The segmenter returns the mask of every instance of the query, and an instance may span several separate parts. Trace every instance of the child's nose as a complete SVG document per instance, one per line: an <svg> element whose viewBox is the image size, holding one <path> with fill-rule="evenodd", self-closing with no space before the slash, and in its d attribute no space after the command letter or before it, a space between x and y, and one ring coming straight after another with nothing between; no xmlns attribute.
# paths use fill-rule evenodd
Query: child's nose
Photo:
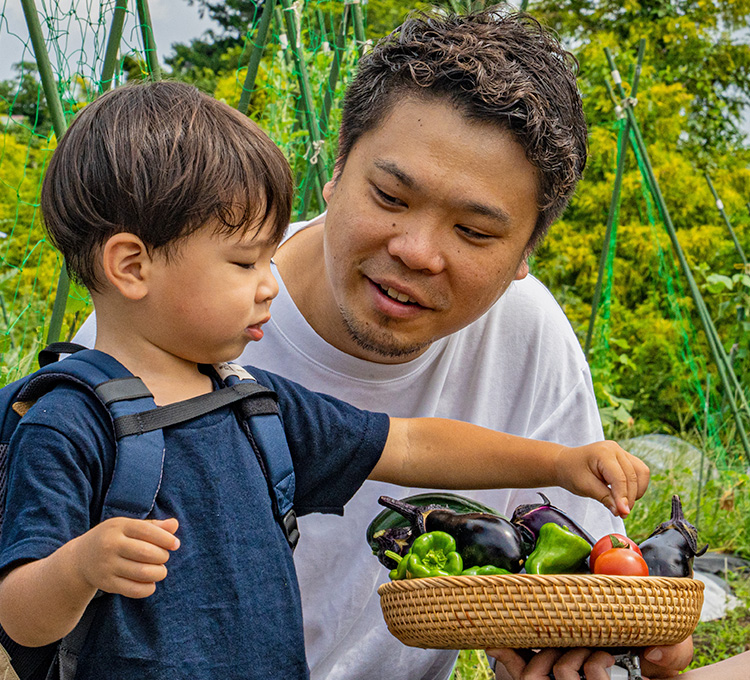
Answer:
<svg viewBox="0 0 750 680"><path fill-rule="evenodd" d="M264 275L259 285L256 298L258 302L263 302L273 300L278 295L279 289L278 283L272 272L270 266L264 269Z"/></svg>

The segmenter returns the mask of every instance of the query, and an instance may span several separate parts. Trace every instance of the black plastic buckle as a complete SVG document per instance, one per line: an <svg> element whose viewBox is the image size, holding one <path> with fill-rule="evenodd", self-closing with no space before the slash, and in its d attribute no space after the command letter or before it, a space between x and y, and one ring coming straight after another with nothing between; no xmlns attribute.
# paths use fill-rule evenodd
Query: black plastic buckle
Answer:
<svg viewBox="0 0 750 680"><path fill-rule="evenodd" d="M299 540L300 534L298 527L296 512L292 508L282 517L281 521L282 529L292 551L294 551Z"/></svg>

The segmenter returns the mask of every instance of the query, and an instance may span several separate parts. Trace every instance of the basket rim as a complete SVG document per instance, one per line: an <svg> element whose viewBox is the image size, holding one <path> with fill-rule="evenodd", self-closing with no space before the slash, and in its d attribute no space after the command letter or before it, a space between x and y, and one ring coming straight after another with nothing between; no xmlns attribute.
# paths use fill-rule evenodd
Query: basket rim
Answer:
<svg viewBox="0 0 750 680"><path fill-rule="evenodd" d="M459 590L468 588L501 586L505 584L535 588L543 587L578 586L621 588L632 590L634 586L672 590L704 590L705 584L700 580L688 577L632 576L589 574L564 574L546 575L524 574L504 574L502 575L474 575L442 576L397 580L384 583L379 586L378 592L381 596L389 593L436 588L450 588Z"/></svg>

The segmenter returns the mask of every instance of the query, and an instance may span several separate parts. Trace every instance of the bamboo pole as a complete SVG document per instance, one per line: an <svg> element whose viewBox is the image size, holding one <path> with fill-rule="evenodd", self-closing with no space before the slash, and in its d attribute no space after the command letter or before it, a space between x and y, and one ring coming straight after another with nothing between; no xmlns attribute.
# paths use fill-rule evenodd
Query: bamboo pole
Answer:
<svg viewBox="0 0 750 680"><path fill-rule="evenodd" d="M22 6L43 88L54 131L58 139L62 138L67 128L67 124L55 77L46 47L39 18L34 0L21 0ZM63 260L61 267L47 335L47 343L56 342L60 336L63 318L69 293L70 283L66 267Z"/></svg>
<svg viewBox="0 0 750 680"><path fill-rule="evenodd" d="M319 118L319 125L323 138L327 134L329 117L340 72L341 55L344 51L346 40L350 10L349 5L345 5L339 29L335 37L333 48L333 54L325 96ZM313 166L308 166L304 187L304 191L302 203L298 216L301 221L307 217L313 184ZM325 203L321 195L319 199L321 209Z"/></svg>
<svg viewBox="0 0 750 680"><path fill-rule="evenodd" d="M281 0L283 13L301 93L304 115L310 140L307 162L315 167L315 173L318 183L318 190L322 192L323 187L327 181L327 162L317 118L314 113L313 98L300 37L296 21L296 13L289 0Z"/></svg>
<svg viewBox="0 0 750 680"><path fill-rule="evenodd" d="M705 172L704 175L714 199L716 206L728 229L736 250L744 266L747 267L747 259L743 250L738 240L735 232L727 215L723 204L716 191L710 176L708 172Z"/></svg>
<svg viewBox="0 0 750 680"><path fill-rule="evenodd" d="M157 56L157 51L153 31L149 8L147 0L136 0L136 4L142 36L144 48L144 54L149 76L151 79L156 81L161 79L161 71Z"/></svg>
<svg viewBox="0 0 750 680"><path fill-rule="evenodd" d="M268 39L268 32L274 12L275 4L276 0L265 0L262 11L251 52L246 75L238 106L238 110L246 115L248 110L251 96L254 89L259 65Z"/></svg>
<svg viewBox="0 0 750 680"><path fill-rule="evenodd" d="M354 34L358 47L359 56L362 56L366 48L367 43L364 25L364 21L361 4L360 0L347 0L346 5L351 5Z"/></svg>
<svg viewBox="0 0 750 680"><path fill-rule="evenodd" d="M634 149L640 156L650 190L658 206L661 216L686 279L692 296L695 303L729 402L746 456L750 460L750 443L737 405L735 389L742 400L744 410L750 414L744 392L732 368L714 325L677 237L668 209L652 167L634 112L632 103L627 97L609 47L604 49L614 81L623 100L623 107L630 123L635 141Z"/></svg>
<svg viewBox="0 0 750 680"><path fill-rule="evenodd" d="M585 344L584 352L587 358L590 350L596 318L601 298L604 275L609 255L610 246L615 228L617 214L619 209L622 180L624 173L626 154L630 132L630 124L626 116L618 138L617 163L614 185L609 210L602 251L600 258L597 278ZM640 39L635 70L631 87L631 97L636 98L643 58L645 50L645 39Z"/></svg>
<svg viewBox="0 0 750 680"><path fill-rule="evenodd" d="M101 92L105 92L110 88L112 81L120 45L127 8L127 0L116 0L112 21L106 47L104 60L99 88Z"/></svg>

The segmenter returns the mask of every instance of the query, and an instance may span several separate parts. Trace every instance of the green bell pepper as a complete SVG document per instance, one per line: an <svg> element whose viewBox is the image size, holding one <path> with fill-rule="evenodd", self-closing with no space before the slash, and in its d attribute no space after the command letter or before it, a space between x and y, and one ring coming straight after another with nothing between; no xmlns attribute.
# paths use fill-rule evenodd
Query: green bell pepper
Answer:
<svg viewBox="0 0 750 680"><path fill-rule="evenodd" d="M506 575L511 573L510 571L493 565L486 565L484 566L476 566L466 569L461 572L462 575Z"/></svg>
<svg viewBox="0 0 750 680"><path fill-rule="evenodd" d="M398 566L389 573L390 579L395 580L406 578L422 578L434 576L448 576L461 574L463 567L463 561L456 549L455 539L446 532L436 531L423 534L415 539L407 555L401 557L391 551L386 551L386 555L398 562Z"/></svg>
<svg viewBox="0 0 750 680"><path fill-rule="evenodd" d="M541 526L534 550L529 556L525 564L527 574L553 574L572 573L578 571L591 551L591 545L583 538L574 534L562 526L554 523L548 523Z"/></svg>

